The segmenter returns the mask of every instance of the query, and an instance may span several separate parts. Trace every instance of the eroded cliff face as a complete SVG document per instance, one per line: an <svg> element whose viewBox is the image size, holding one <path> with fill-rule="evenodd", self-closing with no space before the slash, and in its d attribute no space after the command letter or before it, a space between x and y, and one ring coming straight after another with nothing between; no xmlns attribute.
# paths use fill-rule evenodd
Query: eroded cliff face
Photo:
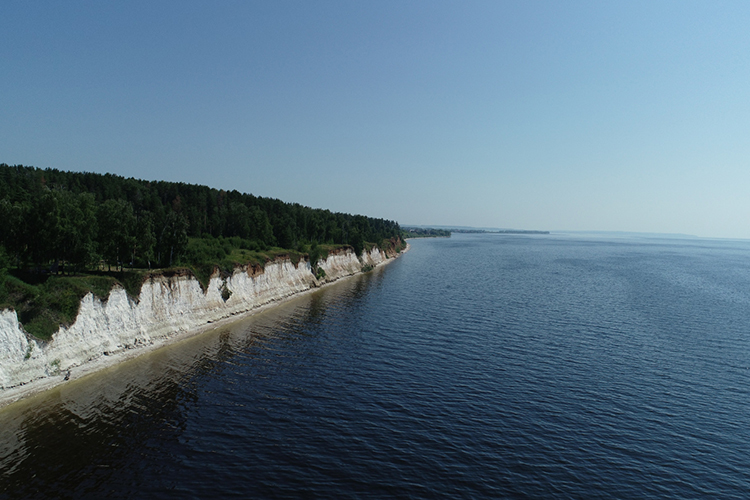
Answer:
<svg viewBox="0 0 750 500"><path fill-rule="evenodd" d="M264 305L361 271L364 266L377 266L389 257L376 248L358 258L351 250L331 253L326 260L317 263L325 272L325 278L317 281L308 262L302 260L296 266L287 258L266 264L264 268L238 268L231 277L224 279L218 276L212 278L205 293L195 278L188 276L154 278L143 284L138 301L133 301L121 287L114 288L105 302L89 294L83 298L77 320L69 327L61 327L47 343L28 336L19 324L15 311L7 310L0 311L0 392L44 379L62 381L69 371L109 356L117 357L123 352L146 347L188 331L197 330L208 323L250 311ZM226 301L222 296L223 288L232 292Z"/></svg>

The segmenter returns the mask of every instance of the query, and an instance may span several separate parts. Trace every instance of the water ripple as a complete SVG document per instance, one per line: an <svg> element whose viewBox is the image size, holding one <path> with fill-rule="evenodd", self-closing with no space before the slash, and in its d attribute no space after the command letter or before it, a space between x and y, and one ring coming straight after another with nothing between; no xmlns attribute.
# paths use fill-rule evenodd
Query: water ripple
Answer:
<svg viewBox="0 0 750 500"><path fill-rule="evenodd" d="M202 335L2 410L0 419L0 498L100 498L266 497L279 498L502 498L744 498L750 487L750 332L748 244L682 240L601 240L560 236L536 237L456 234L452 239L414 241L413 250L386 267L295 300L234 325Z"/></svg>

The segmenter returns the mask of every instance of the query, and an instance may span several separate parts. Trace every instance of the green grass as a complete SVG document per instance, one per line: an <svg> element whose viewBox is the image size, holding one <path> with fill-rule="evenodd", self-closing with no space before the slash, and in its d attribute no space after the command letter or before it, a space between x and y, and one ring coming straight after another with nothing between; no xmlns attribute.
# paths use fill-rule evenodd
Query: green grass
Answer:
<svg viewBox="0 0 750 500"><path fill-rule="evenodd" d="M83 275L81 276L50 276L38 284L28 284L13 276L8 276L0 286L0 302L5 307L14 309L27 332L40 339L47 340L57 331L60 325L70 326L78 315L81 299L90 292L105 301L114 285L120 283L113 276Z"/></svg>
<svg viewBox="0 0 750 500"><path fill-rule="evenodd" d="M264 268L267 263L283 258L289 258L296 267L303 258L313 260L313 272L319 280L326 274L316 263L327 258L330 253L348 246L325 244L301 244L294 250L262 246L245 240L216 238L212 240L195 238L189 242L188 251L180 266L168 269L130 269L119 272L94 271L73 276L51 275L13 271L0 278L0 309L12 309L16 311L25 331L42 340L49 340L61 325L69 326L74 323L79 311L81 301L86 294L91 293L101 300L107 300L113 287L120 284L134 301L139 297L143 283L150 277L190 275L196 276L205 291L212 276L218 271L220 276L226 279L239 267L256 266ZM385 239L380 245L392 249L397 243ZM228 289L222 291L222 297L227 301L231 293ZM366 248L370 251L375 244L367 243Z"/></svg>
<svg viewBox="0 0 750 500"><path fill-rule="evenodd" d="M221 277L230 277L236 268L247 266L258 266L265 268L266 263L282 258L288 257L296 267L306 254L295 250L284 249L276 247L268 247L263 250L228 246L224 244L227 239L217 239L207 244L199 239L191 239L187 256L183 259L184 267L190 271L199 281L204 291L207 289L210 279L217 271Z"/></svg>

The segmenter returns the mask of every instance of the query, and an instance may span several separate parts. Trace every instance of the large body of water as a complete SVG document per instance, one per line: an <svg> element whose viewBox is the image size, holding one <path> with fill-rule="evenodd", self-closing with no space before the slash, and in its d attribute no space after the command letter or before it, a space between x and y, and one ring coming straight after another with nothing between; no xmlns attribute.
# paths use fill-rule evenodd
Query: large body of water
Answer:
<svg viewBox="0 0 750 500"><path fill-rule="evenodd" d="M750 493L750 242L567 235L455 235L449 239L412 240L412 251L387 266L294 300L272 310L169 347L0 411L0 498L504 498L747 498Z"/></svg>

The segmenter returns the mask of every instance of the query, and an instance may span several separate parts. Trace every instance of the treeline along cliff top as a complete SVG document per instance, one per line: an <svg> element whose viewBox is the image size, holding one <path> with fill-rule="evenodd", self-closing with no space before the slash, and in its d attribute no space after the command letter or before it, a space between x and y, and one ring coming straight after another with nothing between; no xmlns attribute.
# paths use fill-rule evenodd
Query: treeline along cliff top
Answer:
<svg viewBox="0 0 750 500"><path fill-rule="evenodd" d="M112 284L97 283L95 278L113 280L117 278L128 288L126 270L184 267L190 269L204 282L216 268L264 261L284 253L296 259L307 253L312 264L334 247L351 246L358 255L371 245L400 247L401 228L393 221L316 209L279 200L185 183L140 180L110 174L82 173L0 164L0 214L5 228L0 235L0 302L17 310L28 330L28 321L45 315L45 310L66 309L58 304L40 302L56 300L52 288L62 286L59 278L53 286L48 281L50 276L84 275L87 279L72 286L69 282L61 288L110 289ZM64 318L49 318L48 330ZM119 269L121 276L115 276L111 270ZM75 292L78 301L84 289Z"/></svg>

